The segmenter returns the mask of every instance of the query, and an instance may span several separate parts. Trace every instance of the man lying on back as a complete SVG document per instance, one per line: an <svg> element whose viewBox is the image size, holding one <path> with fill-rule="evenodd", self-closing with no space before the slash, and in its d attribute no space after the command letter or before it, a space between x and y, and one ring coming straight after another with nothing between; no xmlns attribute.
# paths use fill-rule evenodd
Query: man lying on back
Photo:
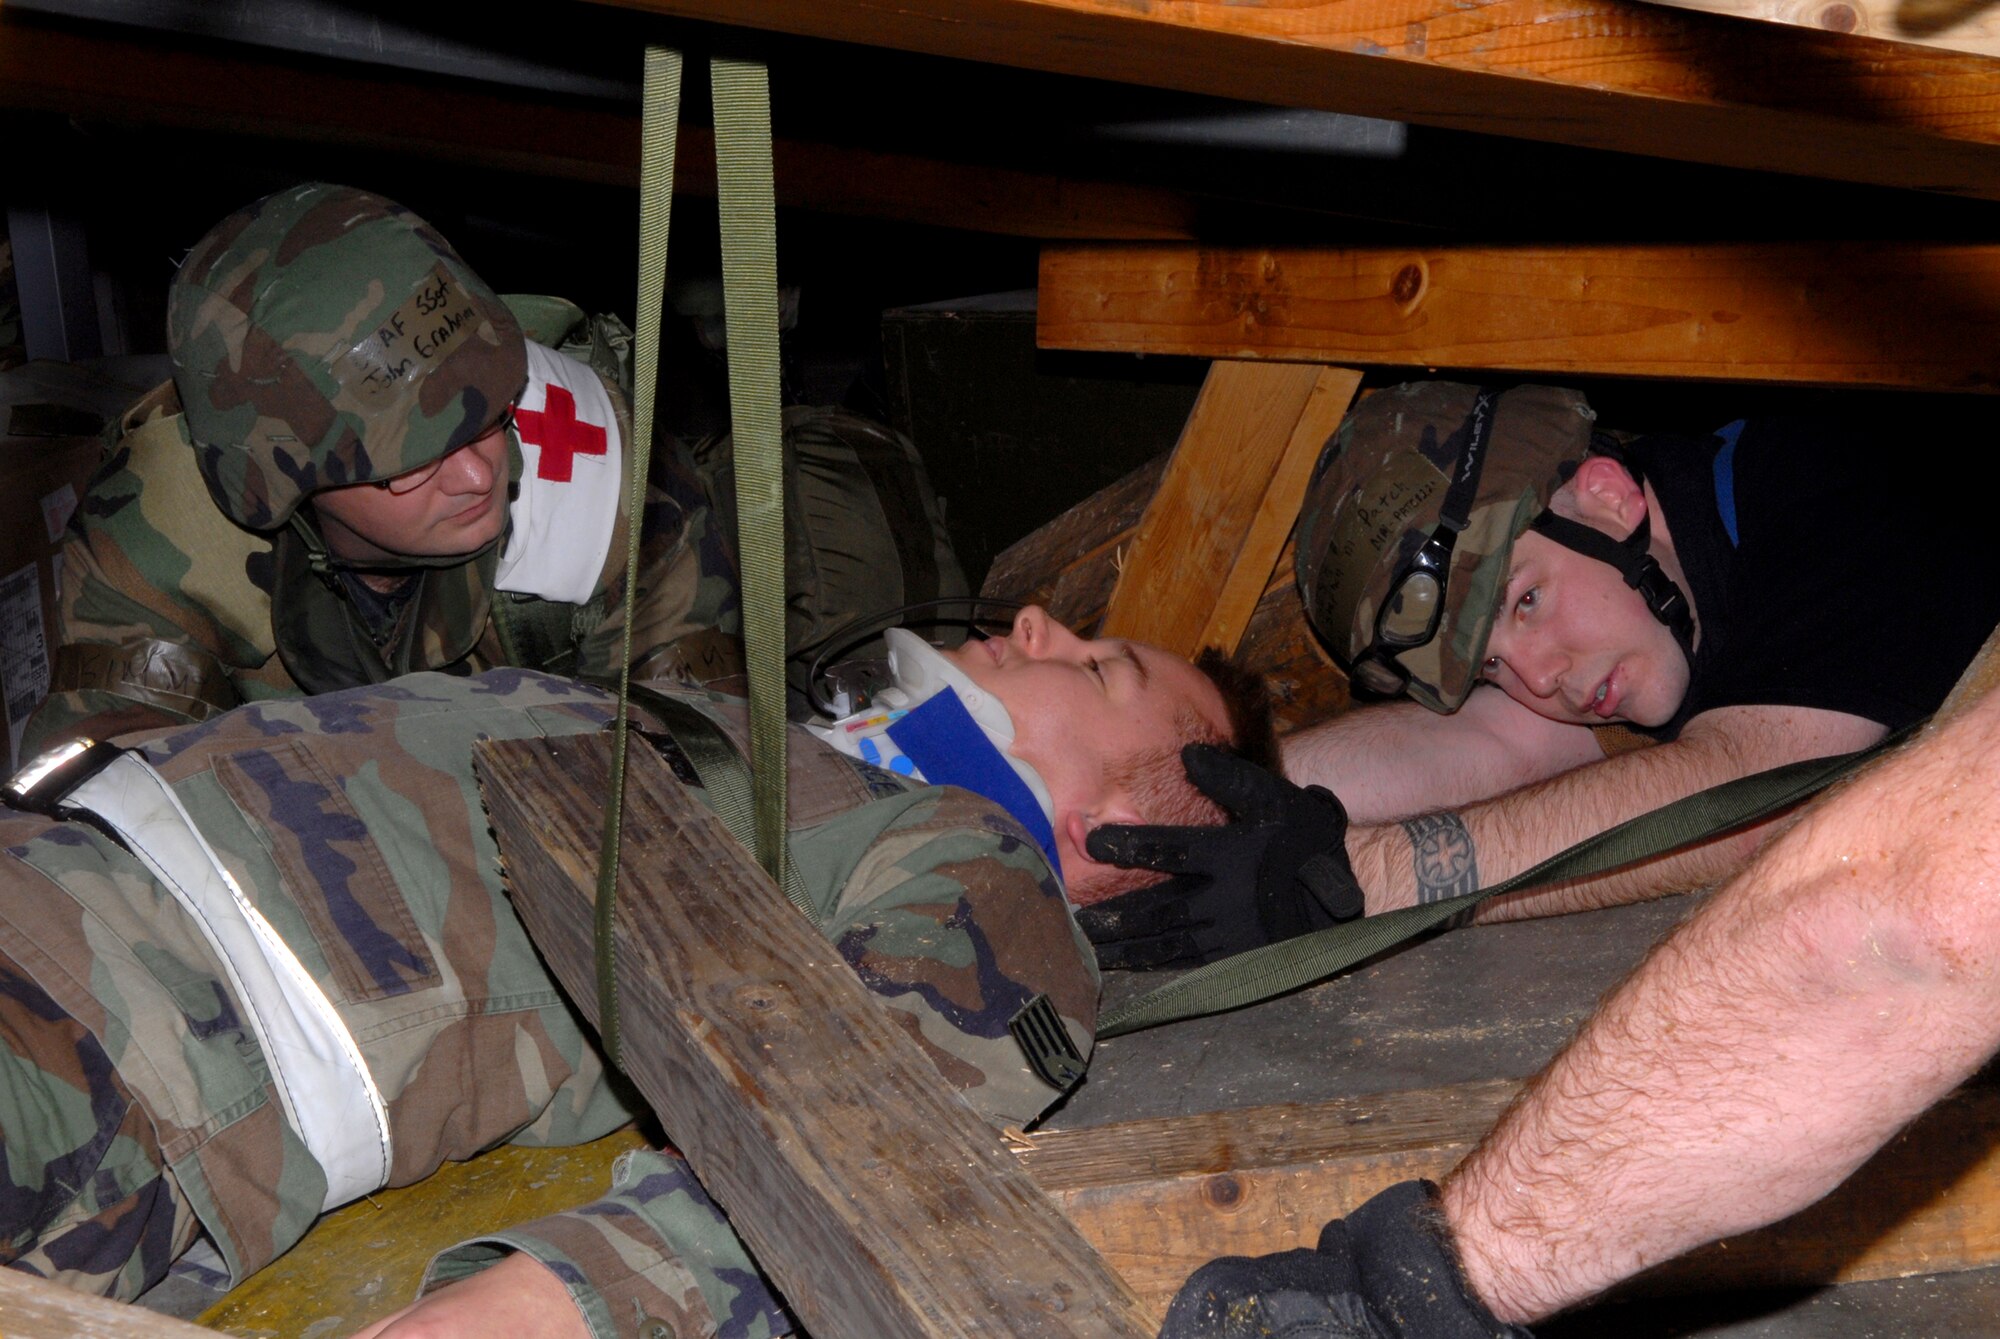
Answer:
<svg viewBox="0 0 2000 1339"><path fill-rule="evenodd" d="M521 670L465 678L422 675L297 701L254 704L148 740L91 774L51 780L0 814L0 1024L10 1062L4 1229L9 1264L78 1287L130 1298L153 1284L199 1237L213 1242L232 1283L284 1252L326 1209L503 1141L558 1145L598 1138L636 1115L512 914L470 766L475 740L598 731L613 705L599 690ZM1099 896L1132 878L1081 853L1096 823L1217 818L1178 774L1181 743L1269 739L1268 728L1185 661L1137 643L1080 640L1030 608L1007 637L945 653L903 643L895 666L908 720L955 710L1031 797L1022 815L938 779L957 764L906 730L911 775L868 763L794 730L790 762L790 843L825 934L978 1112L997 1125L1030 1121L1059 1095L1022 1057L1007 1023L1045 995L1080 1054L1089 1052L1097 971L1063 896ZM433 1263L430 1284L456 1281L377 1334L489 1333L500 1314L513 1334L633 1335L643 1315L682 1335L785 1333L790 1321L725 1221L677 1158L649 1151L622 1160L598 1202L459 1245ZM697 690L673 688L734 742L744 736L740 706Z"/></svg>

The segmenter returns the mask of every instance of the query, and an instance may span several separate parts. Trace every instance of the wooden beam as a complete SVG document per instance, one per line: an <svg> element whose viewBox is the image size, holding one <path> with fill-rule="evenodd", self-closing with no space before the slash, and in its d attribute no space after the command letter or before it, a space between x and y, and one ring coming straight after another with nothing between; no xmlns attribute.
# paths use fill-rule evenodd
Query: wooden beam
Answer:
<svg viewBox="0 0 2000 1339"><path fill-rule="evenodd" d="M1313 462L1352 398L1361 376L1357 372L1297 365L1219 361L1212 366L1163 479L1128 547L1100 634L1144 640L1190 658L1209 645L1232 653L1271 577L1275 562L1294 523Z"/></svg>
<svg viewBox="0 0 2000 1339"><path fill-rule="evenodd" d="M1993 393L2000 390L2000 245L1761 244L1757 245L1225 250L1169 246L1070 245L1043 248L1037 337L1044 347L1557 374L1599 374Z"/></svg>
<svg viewBox="0 0 2000 1339"><path fill-rule="evenodd" d="M1652 0L1656 3L1748 20L1791 25L1994 57L2000 55L2000 13L1992 9L1992 0L1798 0Z"/></svg>
<svg viewBox="0 0 2000 1339"><path fill-rule="evenodd" d="M1163 479L1170 456L1163 456L1109 486L1001 552L990 568L981 592L988 597L1042 604L1059 622L1092 636L1102 625L1115 584L1141 518ZM1292 572L1292 550L1289 543L1279 554L1235 651L1238 662L1264 677L1271 690L1275 718L1280 733L1325 719L1349 707L1347 679L1332 663L1311 633Z"/></svg>
<svg viewBox="0 0 2000 1339"><path fill-rule="evenodd" d="M0 106L129 121L161 127L340 145L557 178L637 187L640 120L636 110L491 88L462 81L156 39L136 39L50 27L0 14ZM781 137L773 146L777 201L787 207L1003 235L1043 238L1189 239L1195 236L1203 202L1181 191L952 162ZM707 127L684 127L678 146L677 194L714 196L714 139Z"/></svg>
<svg viewBox="0 0 2000 1339"><path fill-rule="evenodd" d="M1319 369L1309 396L1283 450L1197 642L1200 648L1215 647L1227 655L1235 655L1265 592L1274 579L1279 558L1295 528L1314 465L1354 399L1362 374L1350 368L1327 367Z"/></svg>
<svg viewBox="0 0 2000 1339"><path fill-rule="evenodd" d="M1424 1091L1207 1113L1037 1134L1022 1163L1150 1305L1162 1309L1191 1270L1217 1255L1264 1253L1312 1244L1321 1225L1399 1180L1445 1175L1491 1127L1518 1086L1511 1081L1488 1081ZM1710 1246L1641 1277L1632 1290L1659 1293L1837 1283L1984 1268L2000 1262L2000 1090L1979 1085L1962 1090L1924 1115L1829 1197L1782 1223Z"/></svg>
<svg viewBox="0 0 2000 1339"><path fill-rule="evenodd" d="M0 1332L8 1339L215 1339L216 1332L136 1306L81 1293L8 1267L0 1266Z"/></svg>
<svg viewBox="0 0 2000 1339"><path fill-rule="evenodd" d="M629 759L625 825L645 840L626 842L618 893L618 974L627 1071L808 1330L819 1336L1136 1336L1152 1333L1151 1317L968 1107L945 1087L932 1063L704 806L687 792L652 750L638 747ZM603 734L481 744L474 757L508 869L514 904L571 998L595 1017L591 912L611 742Z"/></svg>
<svg viewBox="0 0 2000 1339"><path fill-rule="evenodd" d="M1753 25L1625 0L1322 0L1267 5L1211 0L903 0L607 0L627 7L727 24L1291 106L1373 115L1447 127L1748 168L2000 199L2000 66L1979 57L1829 33Z"/></svg>

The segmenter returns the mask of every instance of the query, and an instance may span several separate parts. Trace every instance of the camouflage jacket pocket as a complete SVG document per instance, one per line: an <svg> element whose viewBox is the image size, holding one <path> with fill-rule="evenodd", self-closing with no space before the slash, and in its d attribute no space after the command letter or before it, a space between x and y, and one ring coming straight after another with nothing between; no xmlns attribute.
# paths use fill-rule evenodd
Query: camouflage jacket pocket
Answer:
<svg viewBox="0 0 2000 1339"><path fill-rule="evenodd" d="M220 785L258 833L315 940L338 991L350 1002L378 1000L438 985L442 981L420 929L368 826L341 784L309 749L296 742L242 751L215 759L214 772Z"/></svg>

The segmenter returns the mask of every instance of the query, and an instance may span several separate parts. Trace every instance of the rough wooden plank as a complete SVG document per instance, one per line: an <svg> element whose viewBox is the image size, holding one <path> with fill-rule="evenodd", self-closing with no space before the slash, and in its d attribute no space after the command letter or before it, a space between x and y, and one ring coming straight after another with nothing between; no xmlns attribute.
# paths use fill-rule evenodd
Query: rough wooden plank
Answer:
<svg viewBox="0 0 2000 1339"><path fill-rule="evenodd" d="M626 803L627 841L618 890L619 981L628 1070L664 1125L809 1330L819 1336L1134 1335L1152 1332L1136 1298L1034 1185L995 1136L942 1084L933 1066L711 814L685 791L658 757L642 746L631 753ZM483 743L475 760L509 872L514 904L570 996L595 1017L591 922L596 854L609 768L607 735Z"/></svg>
<svg viewBox="0 0 2000 1339"><path fill-rule="evenodd" d="M982 592L989 597L1042 604L1060 621L1086 635L1096 634L1132 535L1165 470L1167 457L1159 458L1088 499L1003 552L990 570ZM1339 713L1350 704L1347 681L1311 634L1293 576L1292 548L1288 542L1277 559L1236 650L1237 661L1263 676L1271 689L1275 718L1280 734Z"/></svg>
<svg viewBox="0 0 2000 1339"><path fill-rule="evenodd" d="M1202 636L1320 377L1318 367L1219 361L1212 365L1161 483L1132 539L1102 625L1102 635L1143 640L1190 658L1203 648Z"/></svg>
<svg viewBox="0 0 2000 1339"><path fill-rule="evenodd" d="M888 6L869 0L610 0L628 7L728 24L1292 106L1375 115L1433 125L1756 169L2000 198L2000 68L1980 57L1830 33L1743 24L1723 17L1618 0L1318 0L1253 5L1224 0L911 0Z"/></svg>
<svg viewBox="0 0 2000 1339"><path fill-rule="evenodd" d="M1986 392L2000 391L2000 245L1796 244L1755 245L1225 250L1173 246L1069 245L1043 248L1037 338L1044 347L1370 364Z"/></svg>
<svg viewBox="0 0 2000 1339"><path fill-rule="evenodd" d="M1160 1310L1195 1267L1220 1254L1255 1254L1312 1244L1322 1224L1399 1180L1440 1175L1464 1156L1496 1118L1519 1085L1498 1080L1412 1094L1396 1094L1307 1105L1278 1105L1037 1134L1021 1156L1024 1166L1141 1295Z"/></svg>
<svg viewBox="0 0 2000 1339"><path fill-rule="evenodd" d="M1928 3L1923 0L1652 0L1657 3L1743 19L1783 24L1933 47L1991 57L2000 56L2000 13L1991 8L1991 0L1945 0L1941 3Z"/></svg>
<svg viewBox="0 0 2000 1339"><path fill-rule="evenodd" d="M1269 686L1275 723L1280 734L1327 719L1350 708L1349 681L1320 644L1309 626L1293 572L1293 548L1289 544L1281 555L1236 652L1237 661L1261 674Z"/></svg>
<svg viewBox="0 0 2000 1339"><path fill-rule="evenodd" d="M1198 647L1215 647L1233 656L1273 576L1278 559L1293 531L1315 462L1350 406L1361 381L1361 373L1349 368L1322 368L1281 456L1196 643Z"/></svg>
<svg viewBox="0 0 2000 1339"><path fill-rule="evenodd" d="M1149 1304L1162 1308L1190 1271L1216 1255L1261 1253L1311 1244L1322 1224L1398 1180L1444 1175L1494 1123L1518 1085L1503 1080L1305 1105L1280 1105L1044 1133L1021 1156L1029 1171ZM2000 1089L1974 1085L1927 1113L1824 1201L1773 1227L1726 1240L1649 1273L1631 1286L1645 1292L1690 1292L1736 1287L1815 1285L1984 1268L2000 1262Z"/></svg>
<svg viewBox="0 0 2000 1339"><path fill-rule="evenodd" d="M137 1307L81 1293L8 1267L0 1267L0 1333L11 1339L213 1339L217 1332Z"/></svg>
<svg viewBox="0 0 2000 1339"><path fill-rule="evenodd" d="M231 1335L349 1335L414 1301L431 1259L455 1244L593 1202L608 1191L615 1158L650 1144L640 1131L630 1126L588 1144L565 1146L505 1145L461 1162L447 1162L424 1181L380 1189L322 1217L298 1244L229 1291L199 1317L200 1323Z"/></svg>

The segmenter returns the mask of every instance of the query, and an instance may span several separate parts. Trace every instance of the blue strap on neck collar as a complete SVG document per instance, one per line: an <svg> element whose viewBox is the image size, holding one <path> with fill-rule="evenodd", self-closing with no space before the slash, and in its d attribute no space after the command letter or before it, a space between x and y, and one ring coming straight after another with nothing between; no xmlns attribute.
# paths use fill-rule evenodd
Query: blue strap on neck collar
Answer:
<svg viewBox="0 0 2000 1339"><path fill-rule="evenodd" d="M954 690L946 689L913 709L885 733L915 764L928 783L956 785L998 803L1023 825L1045 852L1053 870L1061 872L1053 829L1039 802L983 730L973 720Z"/></svg>

